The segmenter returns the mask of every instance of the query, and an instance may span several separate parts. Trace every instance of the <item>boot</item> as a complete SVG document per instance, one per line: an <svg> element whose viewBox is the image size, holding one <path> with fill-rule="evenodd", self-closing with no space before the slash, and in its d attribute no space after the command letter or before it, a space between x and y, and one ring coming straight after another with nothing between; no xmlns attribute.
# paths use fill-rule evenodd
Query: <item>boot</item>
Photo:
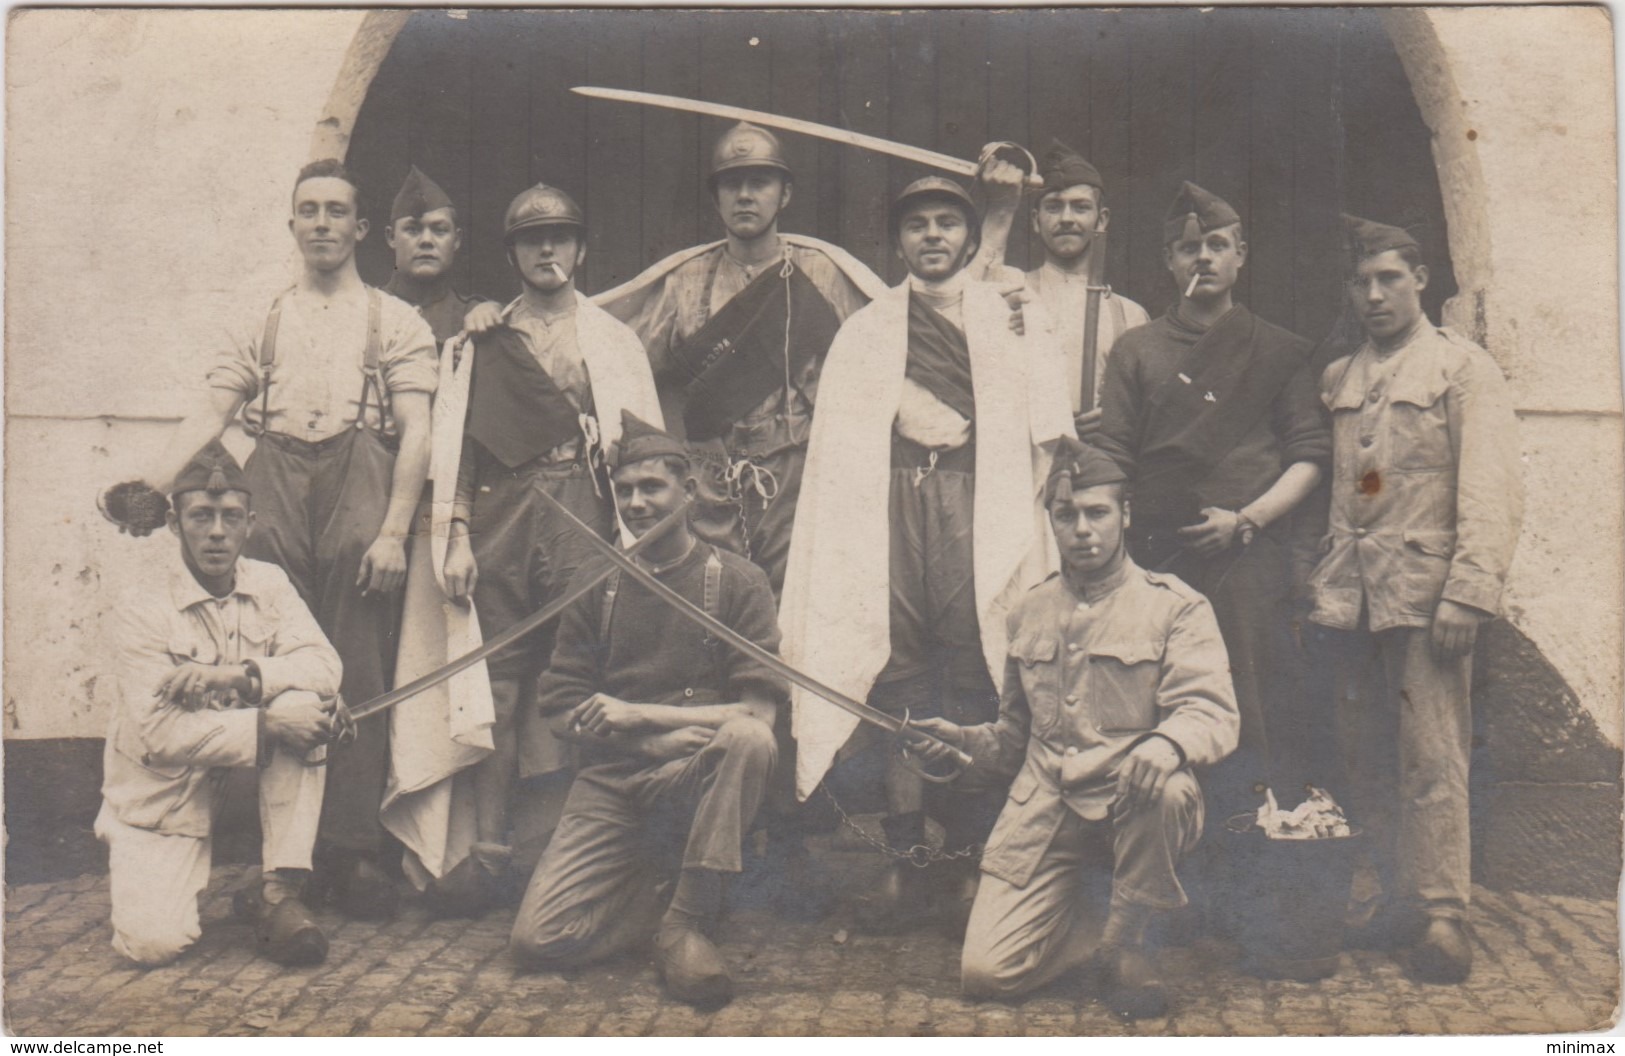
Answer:
<svg viewBox="0 0 1625 1056"><path fill-rule="evenodd" d="M1466 981L1471 972L1473 952L1463 921L1449 917L1430 917L1421 939L1413 948L1410 955L1410 970L1413 977L1422 982L1449 984L1458 984Z"/></svg>
<svg viewBox="0 0 1625 1056"><path fill-rule="evenodd" d="M273 876L237 892L233 899L234 914L241 920L254 926L258 952L274 962L286 966L309 966L323 963L328 949L326 937L297 896L296 889L288 886L284 879Z"/></svg>
<svg viewBox="0 0 1625 1056"><path fill-rule="evenodd" d="M715 870L683 869L654 941L656 967L672 998L705 1009L717 1008L731 1000L733 993L733 982L723 958L704 930L720 917L723 901L723 876Z"/></svg>
<svg viewBox="0 0 1625 1056"><path fill-rule="evenodd" d="M1104 1002L1114 1014L1127 1019L1160 1018L1167 1014L1166 990L1150 960L1140 946L1121 946L1107 945L1100 948L1093 961Z"/></svg>
<svg viewBox="0 0 1625 1056"><path fill-rule="evenodd" d="M430 881L423 893L426 907L433 915L443 918L477 918L508 900L513 890L508 864L512 858L512 849L498 844L476 843L467 856L441 878Z"/></svg>
<svg viewBox="0 0 1625 1056"><path fill-rule="evenodd" d="M907 859L892 858L877 888L859 901L856 907L856 923L861 930L876 934L894 934L910 930L929 920L934 914L934 894L928 881L928 871ZM881 819L888 847L899 853L908 853L912 848L926 844L925 821L923 812L912 813Z"/></svg>

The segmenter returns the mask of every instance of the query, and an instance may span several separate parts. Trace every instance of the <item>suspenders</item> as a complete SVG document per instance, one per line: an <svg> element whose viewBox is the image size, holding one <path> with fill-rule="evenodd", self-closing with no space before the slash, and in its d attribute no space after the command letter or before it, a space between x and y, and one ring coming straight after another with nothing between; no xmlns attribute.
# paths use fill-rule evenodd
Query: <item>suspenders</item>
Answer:
<svg viewBox="0 0 1625 1056"><path fill-rule="evenodd" d="M368 304L368 321L363 363L363 381L355 425L358 430L366 428L366 413L373 396L377 399L380 417L380 434L388 414L388 393L381 376L380 366L381 350L381 296L378 290L369 286L367 290ZM259 349L261 412L259 427L246 429L256 437L269 431L269 394L283 300L292 288L275 299L266 322Z"/></svg>
<svg viewBox="0 0 1625 1056"><path fill-rule="evenodd" d="M708 554L704 568L703 597L702 608L707 614L720 621L722 561L716 547L708 545ZM607 579L601 613L598 640L602 656L607 654L607 643L612 621L614 605L622 575L618 569L611 572ZM708 633L705 640L706 645L713 655L713 666L718 644Z"/></svg>

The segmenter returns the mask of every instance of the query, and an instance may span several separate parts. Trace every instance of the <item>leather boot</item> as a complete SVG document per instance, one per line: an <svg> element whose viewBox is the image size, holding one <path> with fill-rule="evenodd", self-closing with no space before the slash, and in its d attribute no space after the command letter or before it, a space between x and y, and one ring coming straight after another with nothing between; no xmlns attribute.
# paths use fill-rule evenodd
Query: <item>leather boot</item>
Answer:
<svg viewBox="0 0 1625 1056"><path fill-rule="evenodd" d="M893 858L876 888L858 902L855 917L859 929L876 934L893 934L909 930L929 920L934 914L934 893L928 881L928 869L916 865L910 860ZM881 819L888 847L900 854L926 843L924 814L916 812L911 814Z"/></svg>
<svg viewBox="0 0 1625 1056"><path fill-rule="evenodd" d="M733 980L720 953L712 942L697 928L681 923L662 923L656 934L654 946L656 967L669 993L674 999L702 1008L715 1008L727 1003L733 997Z"/></svg>
<svg viewBox="0 0 1625 1056"><path fill-rule="evenodd" d="M513 887L507 863L511 861L512 849L500 845L476 843L470 854L442 877L431 881L423 891L425 905L433 915L443 918L477 918L508 900Z"/></svg>
<svg viewBox="0 0 1625 1056"><path fill-rule="evenodd" d="M1113 1013L1126 1019L1160 1018L1168 1013L1166 990L1149 958L1140 946L1102 946L1093 959L1104 1002Z"/></svg>
<svg viewBox="0 0 1625 1056"><path fill-rule="evenodd" d="M1471 972L1473 953L1464 922L1458 919L1446 917L1430 917L1420 941L1413 948L1410 955L1410 968L1412 976L1422 982L1449 984L1458 984L1466 981Z"/></svg>
<svg viewBox="0 0 1625 1056"><path fill-rule="evenodd" d="M234 915L255 927L256 944L258 953L283 966L308 966L323 963L328 949L326 937L301 901L291 893L279 892L280 900L274 903L267 900L267 882L262 881L238 891L233 898Z"/></svg>

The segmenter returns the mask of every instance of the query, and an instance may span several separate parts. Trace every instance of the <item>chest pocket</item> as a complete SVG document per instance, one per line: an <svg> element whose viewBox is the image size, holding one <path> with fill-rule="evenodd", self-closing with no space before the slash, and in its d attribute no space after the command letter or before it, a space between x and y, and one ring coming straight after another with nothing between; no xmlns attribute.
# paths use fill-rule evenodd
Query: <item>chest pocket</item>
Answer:
<svg viewBox="0 0 1625 1056"><path fill-rule="evenodd" d="M1145 731L1155 727L1158 720L1156 697L1164 648L1164 641L1152 639L1122 639L1093 644L1089 647L1088 703L1099 731L1104 734L1120 734Z"/></svg>
<svg viewBox="0 0 1625 1056"><path fill-rule="evenodd" d="M275 614L256 611L250 611L243 614L239 628L241 640L240 656L244 659L257 659L271 656L276 624Z"/></svg>
<svg viewBox="0 0 1625 1056"><path fill-rule="evenodd" d="M1402 374L1393 380L1389 393L1391 463L1400 470L1422 470L1447 468L1453 464L1446 400L1449 383L1441 371L1415 374Z"/></svg>
<svg viewBox="0 0 1625 1056"><path fill-rule="evenodd" d="M1059 666L1056 662L1059 651L1058 639L1052 634L1033 633L1017 637L1011 644L1009 655L1019 663L1022 688L1027 699L1035 732L1041 732L1053 726L1059 714L1061 690Z"/></svg>
<svg viewBox="0 0 1625 1056"><path fill-rule="evenodd" d="M202 632L196 635L172 629L166 649L177 665L185 663L216 664L220 658L216 645Z"/></svg>

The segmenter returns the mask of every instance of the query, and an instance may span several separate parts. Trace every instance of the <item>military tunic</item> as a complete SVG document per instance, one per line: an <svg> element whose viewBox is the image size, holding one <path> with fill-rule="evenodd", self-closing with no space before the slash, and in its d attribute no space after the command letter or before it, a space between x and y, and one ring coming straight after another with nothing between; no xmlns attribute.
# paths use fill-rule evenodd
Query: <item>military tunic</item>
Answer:
<svg viewBox="0 0 1625 1056"><path fill-rule="evenodd" d="M1337 673L1339 721L1352 813L1370 833L1374 857L1389 897L1433 915L1462 917L1470 894L1469 765L1471 750L1470 655L1440 661L1429 642L1435 610L1443 599L1495 616L1519 531L1523 502L1516 424L1501 371L1479 346L1425 322L1405 346L1383 356L1370 344L1326 367L1320 391L1333 419L1334 455L1330 525L1321 561L1311 578L1314 622L1332 630L1326 635Z"/></svg>
<svg viewBox="0 0 1625 1056"><path fill-rule="evenodd" d="M1223 641L1209 601L1174 577L1149 573L1127 559L1116 573L1079 591L1058 573L1032 589L1007 616L1011 647L998 720L965 730L964 746L980 768L1019 771L982 857L983 880L973 909L962 964L965 988L972 993L1011 994L1040 985L1082 957L1080 874L1088 863L1087 840L1108 835L1113 847L1113 895L1139 905L1170 909L1186 902L1174 865L1201 836L1204 801L1188 767L1206 767L1225 757L1237 744L1239 719ZM1160 802L1126 813L1116 802L1117 773L1129 751L1149 737L1164 737L1176 747L1185 766L1171 777Z"/></svg>

